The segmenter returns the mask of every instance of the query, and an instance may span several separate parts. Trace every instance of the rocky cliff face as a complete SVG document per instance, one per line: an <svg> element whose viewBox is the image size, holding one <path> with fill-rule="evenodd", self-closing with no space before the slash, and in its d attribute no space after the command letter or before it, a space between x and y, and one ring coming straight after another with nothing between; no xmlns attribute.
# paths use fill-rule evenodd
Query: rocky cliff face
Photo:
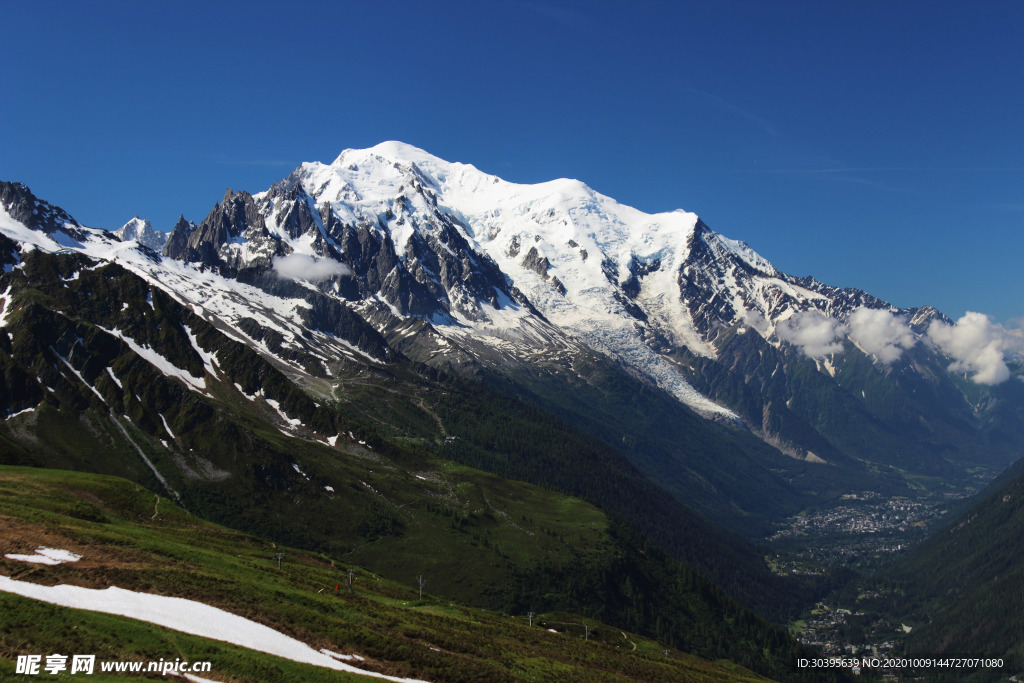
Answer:
<svg viewBox="0 0 1024 683"><path fill-rule="evenodd" d="M183 260L187 251L189 239L196 226L191 222L186 220L182 214L169 233L162 251L163 254L175 259Z"/></svg>
<svg viewBox="0 0 1024 683"><path fill-rule="evenodd" d="M294 175L257 196L229 191L201 224L195 228L180 221L171 234L164 253L171 258L212 268L230 276L246 270L258 273L272 272L274 258L297 253L342 264L332 277L318 279L319 285L351 301L377 300L391 306L400 316L481 318L481 304L497 309L503 300L529 305L490 258L473 250L452 216L436 209L420 186L411 181L410 189L418 193L419 203L432 209L427 215L414 213L412 201L402 195L391 199L378 215L345 216L325 202L319 206ZM410 233L404 243L396 246L391 229L404 229Z"/></svg>
<svg viewBox="0 0 1024 683"><path fill-rule="evenodd" d="M50 234L61 232L76 240L84 239L85 235L76 221L64 210L36 198L25 184L9 182L0 182L0 203L13 220L32 230Z"/></svg>

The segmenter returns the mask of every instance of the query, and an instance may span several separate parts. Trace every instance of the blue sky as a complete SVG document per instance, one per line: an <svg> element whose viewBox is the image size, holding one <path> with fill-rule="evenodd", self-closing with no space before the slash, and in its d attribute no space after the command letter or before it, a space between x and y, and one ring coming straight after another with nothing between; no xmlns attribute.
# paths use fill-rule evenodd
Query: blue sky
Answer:
<svg viewBox="0 0 1024 683"><path fill-rule="evenodd" d="M934 305L954 317L973 309L1003 322L1024 315L1024 16L1023 2L639 2L453 1L413 2L5 2L0 35L2 75L0 179L21 181L89 226L116 228L137 214L168 230L180 213L199 223L227 187L259 192L306 160L332 161L340 151L395 138L519 183L576 177L602 193L649 212L682 208L699 213L714 230L748 243L785 272L867 290L900 306Z"/></svg>

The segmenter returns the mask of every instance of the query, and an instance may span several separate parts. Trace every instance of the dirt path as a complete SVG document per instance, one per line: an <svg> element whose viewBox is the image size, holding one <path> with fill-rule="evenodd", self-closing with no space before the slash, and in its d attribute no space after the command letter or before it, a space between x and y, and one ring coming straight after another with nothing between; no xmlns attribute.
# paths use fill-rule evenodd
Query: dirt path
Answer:
<svg viewBox="0 0 1024 683"><path fill-rule="evenodd" d="M432 417L441 433L444 439L448 439L448 434L439 416L430 408L426 404L422 398L418 398L415 403L419 407Z"/></svg>

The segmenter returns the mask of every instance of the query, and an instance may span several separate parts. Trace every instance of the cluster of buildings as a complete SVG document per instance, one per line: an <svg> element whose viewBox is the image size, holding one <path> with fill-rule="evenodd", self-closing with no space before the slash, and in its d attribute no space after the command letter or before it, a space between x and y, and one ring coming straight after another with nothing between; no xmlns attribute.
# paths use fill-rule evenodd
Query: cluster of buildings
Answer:
<svg viewBox="0 0 1024 683"><path fill-rule="evenodd" d="M894 625L886 619L873 617L861 611L853 611L842 608L833 608L823 603L818 603L810 619L800 623L801 630L797 637L800 642L815 648L824 656L843 659L847 663L855 659L884 661L891 658L900 658L902 651L902 637L911 631L911 627L902 624ZM895 672L887 671L882 673L884 679L897 677ZM854 673L860 673L861 667L850 667Z"/></svg>
<svg viewBox="0 0 1024 683"><path fill-rule="evenodd" d="M875 492L845 495L837 504L827 508L794 516L767 540L771 545L806 560L839 566L858 566L865 568L884 562L884 556L902 552L926 536L926 523L942 513L935 508L946 500L926 495L918 499L885 497Z"/></svg>

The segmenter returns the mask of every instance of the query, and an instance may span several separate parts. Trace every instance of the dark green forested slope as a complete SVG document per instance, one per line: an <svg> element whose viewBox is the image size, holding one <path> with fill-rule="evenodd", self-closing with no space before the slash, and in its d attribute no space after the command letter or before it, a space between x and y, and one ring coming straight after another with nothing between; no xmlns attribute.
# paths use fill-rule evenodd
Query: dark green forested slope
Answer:
<svg viewBox="0 0 1024 683"><path fill-rule="evenodd" d="M441 454L505 476L554 487L591 500L642 532L652 543L702 571L741 602L761 614L781 622L792 616L794 607L811 602L826 589L825 581L793 579L772 574L763 560L764 552L722 527L703 518L633 466L620 453L594 437L523 401L459 382L454 382L436 411L454 438L445 442Z"/></svg>
<svg viewBox="0 0 1024 683"><path fill-rule="evenodd" d="M433 380L428 384L418 375L406 372L386 377L361 377L343 383L341 406L348 412L383 425L396 438L434 445L440 455L507 477L553 488L597 503L615 517L638 529L650 542L700 570L745 605L776 622L783 622L829 589L828 577L780 577L771 573L763 559L764 552L724 528L706 520L646 476L620 452L590 434L569 425L539 407L480 384L421 367ZM751 486L757 487L756 476L747 472Z"/></svg>
<svg viewBox="0 0 1024 683"><path fill-rule="evenodd" d="M1007 668L1000 671L980 671L973 675L979 680L998 679L1021 671L1024 664L1024 542L1024 477L1018 476L1002 488L984 498L947 528L934 534L895 566L882 581L887 609L913 628L906 641L907 653L1001 657L1007 661Z"/></svg>
<svg viewBox="0 0 1024 683"><path fill-rule="evenodd" d="M594 436L625 456L638 470L692 509L748 538L762 538L769 534L772 523L790 516L806 506L839 494L822 468L784 455L741 426L721 423L701 417L666 392L636 379L608 359L592 354L581 354L573 359L571 371L500 374L492 371L483 377L490 388L526 401L574 428Z"/></svg>

